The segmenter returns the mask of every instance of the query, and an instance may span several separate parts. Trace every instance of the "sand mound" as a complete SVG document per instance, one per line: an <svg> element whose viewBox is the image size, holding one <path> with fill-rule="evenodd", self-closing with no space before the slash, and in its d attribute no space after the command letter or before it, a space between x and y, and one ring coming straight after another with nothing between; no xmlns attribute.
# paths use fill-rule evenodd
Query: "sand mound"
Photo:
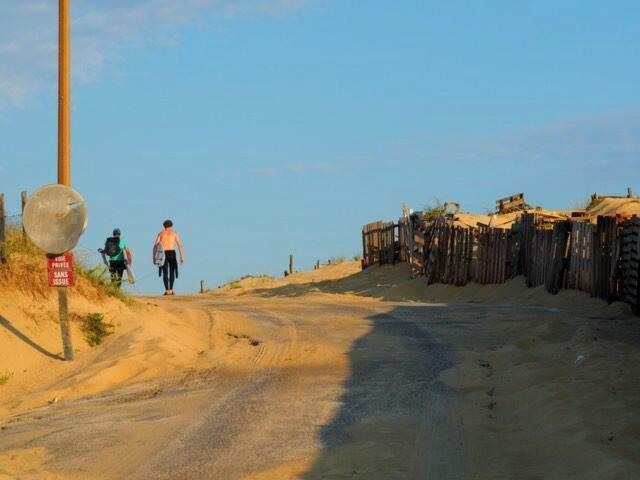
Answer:
<svg viewBox="0 0 640 480"><path fill-rule="evenodd" d="M267 289L272 289L282 287L304 285L317 282L328 282L334 280L339 280L361 271L361 265L359 261L345 261L345 262L329 265L324 265L319 270L297 272L287 277L280 278L276 278L268 276L248 276L238 280L229 283L216 290L210 292L214 294L234 294L239 295L258 290Z"/></svg>
<svg viewBox="0 0 640 480"><path fill-rule="evenodd" d="M324 267L317 271L300 273L284 279L242 283L239 287L230 291L240 295L255 295L267 297L296 297L308 295L345 295L397 302L417 302L459 304L470 303L543 306L584 311L610 318L630 317L632 313L628 305L618 302L610 305L586 293L573 290L563 290L557 295L551 295L542 286L528 289L523 278L519 277L498 285L482 285L471 282L465 287L438 284L426 285L424 278L411 279L409 266L405 264L373 266L362 271L358 262L346 262L339 265ZM230 290L221 289L217 292L223 293Z"/></svg>
<svg viewBox="0 0 640 480"><path fill-rule="evenodd" d="M204 315L184 321L188 316L180 316L143 301L131 307L115 299L90 300L71 289L70 302L72 336L76 360L72 362L61 361L62 350L57 311L57 299L51 296L34 300L31 296L15 292L9 295L4 292L0 296L0 355L0 376L9 377L0 388L0 414L42 406L52 400L77 398L133 383L171 374L186 367L197 366L199 352L208 347L208 337L204 335L210 327L210 320ZM90 347L81 330L82 319L90 313L102 313L107 323L114 325L114 334L105 338L102 345Z"/></svg>
<svg viewBox="0 0 640 480"><path fill-rule="evenodd" d="M640 215L640 198L627 198L603 197L595 200L590 204L586 213L588 217L597 218L597 216L608 216L621 215L625 216Z"/></svg>

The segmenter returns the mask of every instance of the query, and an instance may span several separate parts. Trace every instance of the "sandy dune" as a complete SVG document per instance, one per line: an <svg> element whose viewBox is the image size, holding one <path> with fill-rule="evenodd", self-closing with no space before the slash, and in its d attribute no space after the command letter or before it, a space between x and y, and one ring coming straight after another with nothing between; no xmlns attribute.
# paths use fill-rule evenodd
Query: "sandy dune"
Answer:
<svg viewBox="0 0 640 480"><path fill-rule="evenodd" d="M56 352L57 331L49 319L30 323L25 313L2 306L3 317L40 349L0 328L0 347L11 347L29 367L0 388L0 478L74 479L149 478L168 479L499 479L522 478L567 479L640 478L640 386L640 325L623 305L607 305L574 292L553 297L514 281L499 287L427 287L419 280L409 280L405 266L374 268L359 273L356 264L348 263L280 280L248 279L210 294L166 299L141 299L133 310L110 302L101 307L118 326L117 333L96 349L81 346L76 364L65 364L40 352ZM15 368L16 361L2 356L0 368ZM50 405L46 401L56 395L62 400ZM78 300L77 308L92 309Z"/></svg>

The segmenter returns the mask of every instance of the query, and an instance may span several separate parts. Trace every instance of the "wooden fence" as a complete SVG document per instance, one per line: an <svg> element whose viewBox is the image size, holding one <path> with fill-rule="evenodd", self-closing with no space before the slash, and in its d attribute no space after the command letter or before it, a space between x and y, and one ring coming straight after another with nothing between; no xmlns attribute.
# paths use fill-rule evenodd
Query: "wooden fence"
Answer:
<svg viewBox="0 0 640 480"><path fill-rule="evenodd" d="M363 267L370 266L376 264L382 265L388 263L394 263L396 259L395 245L396 243L395 236L395 230L397 225L392 222L384 222L380 221L365 225L362 230L363 252Z"/></svg>
<svg viewBox="0 0 640 480"><path fill-rule="evenodd" d="M567 220L556 222L553 227L552 234L551 254L549 260L549 269L545 281L545 286L548 291L553 294L557 294L565 285L569 263L570 244L571 222Z"/></svg>
<svg viewBox="0 0 640 480"><path fill-rule="evenodd" d="M470 277L474 242L472 229L452 226L441 222L432 229L428 235L427 252L427 257L425 265L425 274L427 283L441 283L461 286L466 284Z"/></svg>
<svg viewBox="0 0 640 480"><path fill-rule="evenodd" d="M0 264L6 263L6 218L4 202L4 194L0 192Z"/></svg>
<svg viewBox="0 0 640 480"><path fill-rule="evenodd" d="M28 197L27 192L22 190L21 197L22 210L18 213L10 214L7 210L5 202L5 195L0 192L0 264L7 263L6 241L8 228L21 229L25 238L26 236L22 223L22 213L24 210Z"/></svg>
<svg viewBox="0 0 640 480"><path fill-rule="evenodd" d="M578 290L592 294L594 290L593 283L593 242L595 226L593 224L584 222L573 222L572 225L570 243L570 255L569 268L567 276L566 288Z"/></svg>
<svg viewBox="0 0 640 480"><path fill-rule="evenodd" d="M597 222L594 238L594 259L593 266L594 286L593 295L599 297L608 302L612 302L617 297L617 281L619 250L618 244L619 236L617 221L616 217L609 217L599 216Z"/></svg>
<svg viewBox="0 0 640 480"><path fill-rule="evenodd" d="M622 279L620 293L622 300L632 305L637 313L640 313L640 218L634 217L623 222L622 226L621 243L621 275Z"/></svg>
<svg viewBox="0 0 640 480"><path fill-rule="evenodd" d="M504 283L505 281L513 276L512 265L512 242L510 240L510 231L505 229L483 227L479 229L477 236L477 258L475 270L475 282L482 284Z"/></svg>
<svg viewBox="0 0 640 480"><path fill-rule="evenodd" d="M425 274L425 254L426 250L425 243L426 242L424 233L420 231L414 231L412 240L410 244L410 260L412 277L418 277Z"/></svg>
<svg viewBox="0 0 640 480"><path fill-rule="evenodd" d="M408 218L401 218L398 223L398 240L399 248L398 261L405 263L409 263L411 257L409 236L411 235L411 231Z"/></svg>
<svg viewBox="0 0 640 480"><path fill-rule="evenodd" d="M563 289L577 289L611 302L618 300L627 302L640 312L640 217L625 218L601 215L594 224L575 218L563 220L539 213L523 213L511 230L490 227L470 228L454 226L443 216L425 225L410 227L408 218L398 222L398 242L394 249L394 224L379 222L365 226L363 236L366 265L392 263L397 260L410 263L413 277L424 276L427 284L440 283L462 286L471 280L481 284L503 283L518 275L524 275L528 287L544 286L553 295Z"/></svg>

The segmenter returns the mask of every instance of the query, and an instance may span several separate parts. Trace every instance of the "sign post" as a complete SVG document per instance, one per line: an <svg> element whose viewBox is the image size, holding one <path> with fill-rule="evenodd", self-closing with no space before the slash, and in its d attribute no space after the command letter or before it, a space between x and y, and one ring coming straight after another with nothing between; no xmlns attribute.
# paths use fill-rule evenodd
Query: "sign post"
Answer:
<svg viewBox="0 0 640 480"><path fill-rule="evenodd" d="M58 123L58 183L63 185L70 186L70 54L70 13L69 0L59 0L59 72ZM57 286L59 301L59 314L65 360L73 360L74 356L71 337L68 312L68 297L67 286Z"/></svg>
<svg viewBox="0 0 640 480"><path fill-rule="evenodd" d="M85 229L88 221L88 215L84 200L81 195L70 187L59 184L54 184L41 187L33 192L26 203L23 215L23 223L26 234L32 243L45 252L50 253L47 257L47 265L49 285L57 290L58 296L60 323L65 360L73 360L74 356L70 331L68 309L68 288L75 284L74 263L73 254L68 253L74 248Z"/></svg>
<svg viewBox="0 0 640 480"><path fill-rule="evenodd" d="M65 360L73 360L74 356L69 322L68 305L68 287L74 285L73 256L69 252L74 248L87 225L88 217L85 202L81 195L70 187L70 25L69 10L70 0L59 0L59 82L58 115L58 184L42 186L26 199L23 214L23 225L25 233L36 246L48 254L48 275L50 285L58 291L59 316Z"/></svg>

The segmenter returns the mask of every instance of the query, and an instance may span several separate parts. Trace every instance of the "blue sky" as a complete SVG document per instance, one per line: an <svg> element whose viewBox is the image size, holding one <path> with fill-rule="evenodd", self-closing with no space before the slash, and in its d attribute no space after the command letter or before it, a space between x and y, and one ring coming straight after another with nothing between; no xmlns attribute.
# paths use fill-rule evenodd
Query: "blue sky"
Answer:
<svg viewBox="0 0 640 480"><path fill-rule="evenodd" d="M177 291L194 291L203 278L210 287L247 273L281 274L293 252L300 268L310 268L316 259L359 253L361 225L373 220L398 218L403 200L418 209L436 198L461 202L464 210L485 212L499 197L524 190L530 203L553 208L571 206L593 192L621 194L630 185L640 194L640 4L636 1L475 1L199 0L86 0L73 2L73 186L87 198L91 223L80 244L86 250L97 249L113 226L120 226L133 249L141 293L162 290L151 266L151 244L164 218L172 218L185 243L187 259ZM18 209L20 191L56 181L56 0L0 2L0 191L5 191L11 212Z"/></svg>

